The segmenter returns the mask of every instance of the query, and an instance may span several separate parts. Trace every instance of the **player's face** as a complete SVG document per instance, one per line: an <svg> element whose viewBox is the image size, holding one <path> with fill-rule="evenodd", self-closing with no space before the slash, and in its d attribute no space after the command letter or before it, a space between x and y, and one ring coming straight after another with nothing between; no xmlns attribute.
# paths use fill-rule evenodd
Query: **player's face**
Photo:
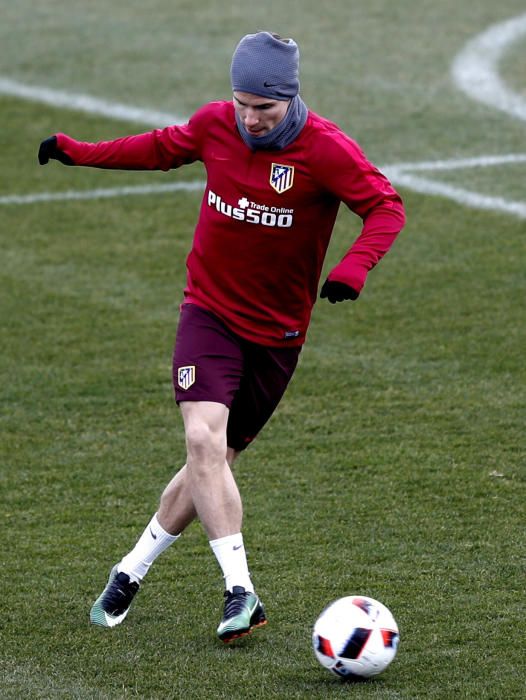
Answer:
<svg viewBox="0 0 526 700"><path fill-rule="evenodd" d="M282 121L286 113L291 100L275 100L248 93L235 91L233 94L233 100L235 108L245 128L250 135L254 137L260 137L265 135Z"/></svg>

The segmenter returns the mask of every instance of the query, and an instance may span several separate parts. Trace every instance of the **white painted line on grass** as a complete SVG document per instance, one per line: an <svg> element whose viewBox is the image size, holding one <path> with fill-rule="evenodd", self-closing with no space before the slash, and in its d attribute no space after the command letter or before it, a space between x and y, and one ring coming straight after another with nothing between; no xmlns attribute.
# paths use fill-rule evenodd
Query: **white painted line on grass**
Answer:
<svg viewBox="0 0 526 700"><path fill-rule="evenodd" d="M470 41L454 60L451 71L453 79L458 88L473 99L522 120L526 120L526 98L509 88L501 78L498 71L500 61L505 53L513 44L526 35L526 14L522 14L504 22L493 25Z"/></svg>
<svg viewBox="0 0 526 700"><path fill-rule="evenodd" d="M467 207L478 209L504 212L526 220L526 203L482 194L436 181L432 179L413 175L409 173L400 172L394 174L393 181L397 186L405 187L419 193L429 195L442 196Z"/></svg>
<svg viewBox="0 0 526 700"><path fill-rule="evenodd" d="M24 205L38 203L71 200L86 200L127 196L158 194L181 191L188 192L202 191L206 184L201 181L189 181L173 183L149 185L127 186L115 188L84 190L74 190L59 192L44 192L22 195L8 195L0 197L0 205Z"/></svg>
<svg viewBox="0 0 526 700"><path fill-rule="evenodd" d="M526 163L526 154L509 154L498 156L492 155L470 158L395 164L397 165L386 166L382 170L394 185L407 188L418 193L445 197L467 207L485 210L499 211L522 218L526 218L526 203L489 195L486 195L419 175L413 173L432 172L446 172L454 170Z"/></svg>
<svg viewBox="0 0 526 700"><path fill-rule="evenodd" d="M506 155L492 155L455 159L407 163L385 166L384 171L401 172L436 171L446 171L470 168L475 167L487 167L499 165L526 163L526 154L508 154Z"/></svg>
<svg viewBox="0 0 526 700"><path fill-rule="evenodd" d="M499 211L526 219L526 203L483 194L414 174L426 172L441 172L478 167L488 167L501 165L526 163L526 154L509 154L500 156L491 155L470 158L395 164L379 167L394 184L423 194L443 196L465 206L478 209ZM22 195L9 195L0 197L0 205L23 205L48 202L74 200L86 200L127 196L153 195L180 191L193 192L200 192L204 190L206 182L198 180L163 184L128 186L115 188L54 192L44 192Z"/></svg>
<svg viewBox="0 0 526 700"><path fill-rule="evenodd" d="M506 50L526 33L526 13L504 22L494 25L468 43L452 64L452 76L458 87L472 98L526 121L526 100L506 86L498 74L498 65ZM407 188L420 193L443 196L468 207L500 211L526 219L526 204L483 194L414 174L429 171L445 171L466 168L522 163L526 162L526 154L509 154L501 156L484 156L460 159L404 163L381 168L395 185ZM157 126L180 123L187 121L180 116L113 103L88 96L43 87L31 86L0 76L0 94L5 94L58 107L75 109L116 119ZM164 185L144 185L132 187L19 195L0 196L0 204L27 204L50 201L103 198L120 196L150 194L177 191L196 191L204 188L204 182L171 183Z"/></svg>
<svg viewBox="0 0 526 700"><path fill-rule="evenodd" d="M73 93L40 86L32 86L0 76L0 94L11 96L34 102L45 104L57 108L64 108L107 117L112 119L138 123L156 127L162 127L173 124L181 124L186 121L182 116L173 114L120 104L86 95Z"/></svg>

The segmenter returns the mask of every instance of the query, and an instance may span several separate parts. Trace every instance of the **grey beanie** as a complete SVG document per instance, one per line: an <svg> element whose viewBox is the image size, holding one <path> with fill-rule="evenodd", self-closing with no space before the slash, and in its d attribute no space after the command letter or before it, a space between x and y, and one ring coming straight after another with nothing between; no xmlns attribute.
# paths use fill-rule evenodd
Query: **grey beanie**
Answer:
<svg viewBox="0 0 526 700"><path fill-rule="evenodd" d="M264 31L253 34L249 34L241 39L233 55L231 67L231 81L233 91L237 91L249 93L272 99L285 100L295 97L299 91L299 50L297 44L291 39L283 39L277 35Z"/></svg>

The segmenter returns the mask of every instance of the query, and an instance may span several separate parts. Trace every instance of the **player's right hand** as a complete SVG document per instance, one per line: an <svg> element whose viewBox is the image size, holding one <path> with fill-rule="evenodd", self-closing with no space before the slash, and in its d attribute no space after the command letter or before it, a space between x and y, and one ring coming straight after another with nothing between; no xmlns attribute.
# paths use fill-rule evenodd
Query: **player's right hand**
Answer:
<svg viewBox="0 0 526 700"><path fill-rule="evenodd" d="M50 159L56 159L66 165L73 165L73 162L71 158L57 147L57 138L55 134L54 136L49 137L42 141L39 148L38 157L39 163L43 165L48 163Z"/></svg>

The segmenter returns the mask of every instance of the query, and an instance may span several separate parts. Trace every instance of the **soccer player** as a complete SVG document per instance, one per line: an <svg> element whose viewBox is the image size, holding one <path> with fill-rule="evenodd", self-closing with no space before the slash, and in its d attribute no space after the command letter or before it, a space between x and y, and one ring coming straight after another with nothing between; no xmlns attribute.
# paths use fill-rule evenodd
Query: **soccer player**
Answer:
<svg viewBox="0 0 526 700"><path fill-rule="evenodd" d="M87 143L58 132L40 144L39 163L46 164L51 157L69 165L138 170L170 170L199 160L205 163L207 182L187 266L187 279L172 359L175 397L183 419L186 443L186 463L163 490L158 508L133 549L112 568L107 585L91 609L90 620L108 628L122 622L153 561L198 517L225 578L224 613L216 634L227 643L266 623L265 610L252 584L242 537L242 501L231 469L236 458L252 442L276 408L295 369L306 334L326 252L341 201L364 221L362 230L342 260L330 272L320 291L331 303L358 299L368 273L390 248L405 222L402 200L387 179L367 159L358 144L333 123L309 110L299 95L299 51L296 42L268 32L259 32L242 37L230 63L233 100L212 102L200 108L187 123L106 142Z"/></svg>

